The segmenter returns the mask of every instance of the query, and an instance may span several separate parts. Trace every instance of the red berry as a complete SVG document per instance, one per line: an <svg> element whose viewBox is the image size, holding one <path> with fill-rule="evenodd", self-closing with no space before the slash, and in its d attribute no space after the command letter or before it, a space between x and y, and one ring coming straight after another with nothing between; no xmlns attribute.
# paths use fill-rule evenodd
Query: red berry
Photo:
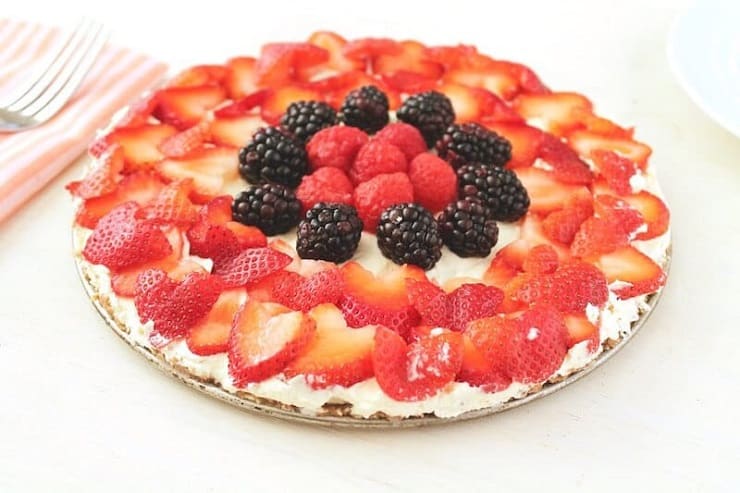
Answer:
<svg viewBox="0 0 740 493"><path fill-rule="evenodd" d="M401 172L389 174L381 174L357 186L353 195L353 201L360 217L363 221L365 230L374 233L381 214L387 207L399 203L414 202L413 187L407 175Z"/></svg>
<svg viewBox="0 0 740 493"><path fill-rule="evenodd" d="M300 184L296 190L296 196L300 200L304 213L318 202L327 202L352 204L352 193L354 188L344 172L341 169L332 167L324 167L317 170L312 174L304 176Z"/></svg>
<svg viewBox="0 0 740 493"><path fill-rule="evenodd" d="M538 307L524 312L517 320L518 324L510 335L510 339L503 354L506 371L514 381L525 383L537 383L545 381L560 367L566 355L569 336L562 315L552 308Z"/></svg>
<svg viewBox="0 0 740 493"><path fill-rule="evenodd" d="M398 122L389 124L377 133L372 140L388 143L394 145L401 150L406 157L407 161L410 162L418 155L429 150L423 137L417 128L409 124Z"/></svg>
<svg viewBox="0 0 740 493"><path fill-rule="evenodd" d="M532 248L527 255L523 263L523 270L526 272L536 274L548 274L554 272L558 265L558 258L557 253L552 246L545 244L541 244Z"/></svg>
<svg viewBox="0 0 740 493"><path fill-rule="evenodd" d="M470 322L466 327L463 333L465 349L462 366L457 379L476 386L480 386L490 393L505 389L511 383L511 379L506 370L504 354L506 345L517 326L517 321L500 317L487 317Z"/></svg>
<svg viewBox="0 0 740 493"><path fill-rule="evenodd" d="M596 195L594 203L594 209L597 216L608 219L613 222L626 234L630 237L641 227L646 224L644 219L640 213L632 207L624 200L611 195Z"/></svg>
<svg viewBox="0 0 740 493"><path fill-rule="evenodd" d="M577 153L567 144L554 135L545 133L542 143L539 150L539 156L553 168L552 172L555 179L561 182L569 184L590 184L593 180L593 174L587 164L581 160Z"/></svg>
<svg viewBox="0 0 740 493"><path fill-rule="evenodd" d="M195 222L198 217L198 211L188 197L193 188L193 183L192 179L183 179L165 186L155 197L136 213L137 218L146 219L155 224L171 224L177 226L187 226Z"/></svg>
<svg viewBox="0 0 740 493"><path fill-rule="evenodd" d="M106 150L107 154L100 157L101 163L82 180L69 183L66 187L71 194L82 199L88 199L108 194L116 190L118 183L118 176L122 170L124 165L123 154L122 148L118 145L114 145Z"/></svg>
<svg viewBox="0 0 740 493"><path fill-rule="evenodd" d="M622 229L619 223L609 218L603 218L591 217L582 223L571 244L571 254L576 257L587 258L592 258L603 254L612 252L621 246L626 245L629 241L628 235Z"/></svg>
<svg viewBox="0 0 740 493"><path fill-rule="evenodd" d="M609 187L619 195L627 195L633 192L630 183L630 179L637 171L638 167L634 162L611 151L601 150L596 150L592 151L591 156L600 173L606 180Z"/></svg>
<svg viewBox="0 0 740 493"><path fill-rule="evenodd" d="M577 200L563 208L550 213L542 222L542 227L546 236L551 239L566 245L570 244L582 223L593 214L593 207L590 200Z"/></svg>
<svg viewBox="0 0 740 493"><path fill-rule="evenodd" d="M470 283L472 284L464 284L456 289L448 295L449 309L451 324L451 329L459 332L465 329L466 325L470 322L478 319L492 316L496 313L503 300L503 291L497 287Z"/></svg>
<svg viewBox="0 0 740 493"><path fill-rule="evenodd" d="M457 197L457 182L456 173L448 163L437 156L429 153L422 153L413 159L409 166L408 174L414 190L415 201L433 212L440 211Z"/></svg>
<svg viewBox="0 0 740 493"><path fill-rule="evenodd" d="M322 130L315 134L309 141L306 147L310 167L314 170L324 167L335 167L348 172L360 149L368 140L368 136L360 129L348 126L334 126Z"/></svg>
<svg viewBox="0 0 740 493"><path fill-rule="evenodd" d="M294 272L286 272L276 280L273 286L273 300L292 309L306 312L318 305L324 303L337 304L343 292L343 278L339 269L333 268L313 274L306 278Z"/></svg>
<svg viewBox="0 0 740 493"><path fill-rule="evenodd" d="M391 144L379 141L371 140L360 149L349 171L349 177L355 185L365 182L378 175L399 172L406 172L408 168L408 164L406 158L399 148Z"/></svg>
<svg viewBox="0 0 740 493"><path fill-rule="evenodd" d="M448 295L440 288L428 281L422 281L411 279L407 281L407 290L409 302L411 303L420 315L422 324L434 327L450 327L451 323L450 318L448 302Z"/></svg>
<svg viewBox="0 0 740 493"><path fill-rule="evenodd" d="M221 278L225 285L229 287L236 287L255 282L285 267L293 261L292 257L267 247L245 249L234 257L226 259L221 262L215 263L213 273Z"/></svg>
<svg viewBox="0 0 740 493"><path fill-rule="evenodd" d="M577 260L570 260L561 265L553 274L537 275L526 274L521 283L516 287L514 295L517 299L527 304L542 303L551 306L564 313L584 313L588 304L599 306L603 305L608 297L607 279L601 271L593 265Z"/></svg>

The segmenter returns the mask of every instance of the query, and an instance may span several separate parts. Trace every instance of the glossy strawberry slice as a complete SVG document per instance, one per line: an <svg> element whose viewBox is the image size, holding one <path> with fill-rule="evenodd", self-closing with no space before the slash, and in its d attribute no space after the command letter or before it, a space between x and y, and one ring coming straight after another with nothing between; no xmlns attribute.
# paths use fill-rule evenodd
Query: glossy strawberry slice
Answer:
<svg viewBox="0 0 740 493"><path fill-rule="evenodd" d="M622 137L610 137L583 130L578 130L568 134L568 141L571 147L577 151L581 156L590 156L595 150L612 151L634 162L643 170L646 168L647 161L652 152L651 148L644 144L628 138Z"/></svg>
<svg viewBox="0 0 740 493"><path fill-rule="evenodd" d="M409 301L419 313L420 319L420 323L433 327L442 327L449 328L452 324L449 302L447 293L433 283L426 280L412 279L406 280L407 294Z"/></svg>
<svg viewBox="0 0 740 493"><path fill-rule="evenodd" d="M262 46L260 57L255 66L257 81L260 85L273 87L283 85L295 78L297 71L326 62L329 58L329 53L325 49L309 43L270 43Z"/></svg>
<svg viewBox="0 0 740 493"><path fill-rule="evenodd" d="M257 83L256 64L256 59L251 57L237 57L229 60L226 65L229 71L223 83L227 91L229 99L238 100L257 91L258 87Z"/></svg>
<svg viewBox="0 0 740 493"><path fill-rule="evenodd" d="M443 84L436 89L448 96L453 106L457 121L468 121L477 120L483 117L488 117L489 120L507 122L522 122L521 117L497 96L488 90L476 87L467 86L455 83L448 82Z"/></svg>
<svg viewBox="0 0 740 493"><path fill-rule="evenodd" d="M638 169L637 165L629 159L623 157L612 151L594 150L591 155L593 162L597 168L600 175L604 177L608 186L619 195L627 195L632 193L632 188L629 180L635 175Z"/></svg>
<svg viewBox="0 0 740 493"><path fill-rule="evenodd" d="M590 191L584 185L566 184L557 180L553 172L547 171L533 167L526 168L515 168L515 173L526 189L530 199L530 211L540 213L545 213L564 208L574 196L583 197L590 197Z"/></svg>
<svg viewBox="0 0 740 493"><path fill-rule="evenodd" d="M243 307L234 320L228 343L229 371L237 387L242 387L251 382L261 381L282 371L297 355L301 353L313 337L316 327L314 320L301 312L292 312L281 305L272 303L262 303L250 300Z"/></svg>
<svg viewBox="0 0 740 493"><path fill-rule="evenodd" d="M188 331L186 340L189 350L195 354L203 356L221 353L228 351L230 334L233 321L236 315L246 301L247 297L246 290L242 288L224 290L220 295L211 309L205 317Z"/></svg>
<svg viewBox="0 0 740 493"><path fill-rule="evenodd" d="M254 116L259 112L255 109L262 105L272 91L271 89L262 89L249 94L230 103L216 109L213 113L216 118L234 118L244 116Z"/></svg>
<svg viewBox="0 0 740 493"><path fill-rule="evenodd" d="M514 381L525 383L538 383L547 380L561 365L567 352L568 342L568 331L561 314L549 307L537 307L526 311L516 319L518 325L512 332L503 352L500 356L503 360L507 372Z"/></svg>
<svg viewBox="0 0 740 493"><path fill-rule="evenodd" d="M542 223L543 230L546 236L552 240L565 245L570 245L582 223L594 214L594 209L593 202L590 196L584 194L575 196L571 200L567 201L564 208L550 213L546 216Z"/></svg>
<svg viewBox="0 0 740 493"><path fill-rule="evenodd" d="M401 401L417 401L433 396L454 380L462 364L464 347L461 334L449 331L441 330L433 335L422 337L408 345L399 334L384 327L378 327L375 334L375 345L373 353L373 367L378 384L385 394L393 399Z"/></svg>
<svg viewBox="0 0 740 493"><path fill-rule="evenodd" d="M87 174L83 180L74 181L69 183L66 187L69 192L74 196L83 199L88 199L102 196L110 193L116 190L119 179L119 175L122 170L124 165L122 149L117 144L108 149L105 154L100 156L99 163L94 170Z"/></svg>
<svg viewBox="0 0 740 493"><path fill-rule="evenodd" d="M177 74L167 83L168 87L192 87L212 85L214 86L222 84L229 74L230 70L226 67L221 65L195 65Z"/></svg>
<svg viewBox="0 0 740 493"><path fill-rule="evenodd" d="M628 244L629 240L629 236L613 218L592 217L582 223L578 231L575 236L570 249L573 256L586 259L593 258L605 253L609 253L620 247Z"/></svg>
<svg viewBox="0 0 740 493"><path fill-rule="evenodd" d="M316 333L302 354L285 368L285 375L289 378L302 374L312 388L319 389L334 385L339 385L347 387L372 377L373 373L372 358L376 326L348 329L340 310L332 304L320 304L311 310L309 316L316 322Z"/></svg>
<svg viewBox="0 0 740 493"><path fill-rule="evenodd" d="M505 348L511 336L517 330L517 323L513 320L501 317L489 317L476 320L469 323L463 332L464 342L464 355L462 365L457 379L482 388L489 393L503 390L510 385L511 379L506 370L504 354Z"/></svg>
<svg viewBox="0 0 740 493"><path fill-rule="evenodd" d="M513 103L514 109L532 125L536 121L539 128L558 136L563 136L582 125L582 115L586 113L590 114L592 109L592 103L584 96L576 93L559 92L546 94L523 94L517 97ZM588 153L582 155L588 156Z"/></svg>
<svg viewBox="0 0 740 493"><path fill-rule="evenodd" d="M522 268L524 272L535 274L549 274L555 271L558 266L558 255L556 251L551 245L544 244L534 246L530 249L522 264Z"/></svg>
<svg viewBox="0 0 740 493"><path fill-rule="evenodd" d="M153 113L156 118L181 130L188 128L198 123L209 109L214 108L226 98L225 90L219 86L209 85L191 87L171 87L160 90L157 97L158 103Z"/></svg>
<svg viewBox="0 0 740 493"><path fill-rule="evenodd" d="M505 256L501 254L505 250L518 242L514 242L500 251L492 260L483 276L483 281L487 284L503 289L520 271L520 269L507 260ZM521 242L516 246L523 246L526 253L527 246L525 242Z"/></svg>
<svg viewBox="0 0 740 493"><path fill-rule="evenodd" d="M220 192L225 181L236 178L238 171L238 149L230 147L201 147L182 157L165 159L156 164L155 168L158 173L171 180L177 180L189 178L193 179L195 191L201 194L214 196Z"/></svg>
<svg viewBox="0 0 740 493"><path fill-rule="evenodd" d="M364 69L364 64L360 61L350 59L344 56L342 51L347 42L344 38L333 32L327 31L318 31L311 34L308 40L309 43L324 49L329 53L329 59L322 65L304 68L299 71L299 76L301 80L308 81L321 71L327 69L341 73L351 71Z"/></svg>
<svg viewBox="0 0 740 493"><path fill-rule="evenodd" d="M484 118L482 123L487 127L510 142L512 147L512 159L505 165L509 168L527 167L533 164L538 155L541 144L544 138L543 132L535 127L531 127L523 123L507 123L498 121L494 121Z"/></svg>
<svg viewBox="0 0 740 493"><path fill-rule="evenodd" d="M565 143L558 138L551 134L545 133L541 144L539 148L538 157L542 158L552 170L553 177L557 180L567 184L578 184L587 185L593 182L593 174L587 164L579 158L578 154Z"/></svg>
<svg viewBox="0 0 740 493"><path fill-rule="evenodd" d="M567 344L569 348L583 341L588 341L588 348L590 352L596 351L600 343L600 339L599 328L593 324L583 315L574 315L570 314L564 316L564 320L568 334L568 340Z"/></svg>
<svg viewBox="0 0 740 493"><path fill-rule="evenodd" d="M465 284L456 289L448 295L448 299L450 318L452 323L449 328L456 331L462 331L470 321L494 315L498 310L503 300L503 293L499 288L478 283L473 284Z"/></svg>
<svg viewBox="0 0 740 493"><path fill-rule="evenodd" d="M231 287L243 286L261 279L287 266L293 260L290 256L267 247L245 249L235 256L214 264L213 273L221 278L225 285Z"/></svg>
<svg viewBox="0 0 740 493"><path fill-rule="evenodd" d="M371 61L376 58L383 55L397 55L402 53L403 48L399 42L388 38L363 38L349 41L342 49L342 54L346 57L352 60L366 61Z"/></svg>
<svg viewBox="0 0 740 493"><path fill-rule="evenodd" d="M635 239L642 240L646 240L660 236L668 231L670 216L669 210L663 201L655 195L647 191L643 191L636 194L623 197L624 201L638 211L647 225L647 230L637 234Z"/></svg>
<svg viewBox="0 0 740 493"><path fill-rule="evenodd" d="M205 142L210 138L210 123L206 121L202 121L197 124L165 139L159 146L159 150L167 157L182 157L201 146Z"/></svg>
<svg viewBox="0 0 740 493"><path fill-rule="evenodd" d="M120 128L127 127L134 128L149 123L152 114L158 102L157 93L154 92L143 97L131 104L123 116L116 123L116 127ZM92 145L101 143L101 140L96 140ZM90 152L94 157L98 157L91 149Z"/></svg>
<svg viewBox="0 0 740 493"><path fill-rule="evenodd" d="M117 128L103 138L107 145L117 144L123 149L124 171L129 172L151 167L152 163L161 160L164 156L159 147L167 138L177 133L177 129L173 126L162 124L146 124L136 127L127 127Z"/></svg>
<svg viewBox="0 0 740 493"><path fill-rule="evenodd" d="M595 196L594 205L594 210L596 215L607 219L611 221L623 232L631 239L642 229L647 227L642 214L623 199L610 195L601 194Z"/></svg>
<svg viewBox="0 0 740 493"><path fill-rule="evenodd" d="M144 205L151 201L160 191L164 185L158 177L146 172L139 172L126 176L119 182L114 192L85 200L76 213L76 223L87 228L94 228L100 218L106 215L117 206L125 202L132 201L140 205Z"/></svg>
<svg viewBox="0 0 740 493"><path fill-rule="evenodd" d="M140 219L144 219L158 225L167 224L178 226L187 226L195 222L198 216L197 210L188 197L193 187L193 183L191 179L186 179L180 181L174 182L162 188L156 196L137 212L136 217Z"/></svg>
<svg viewBox="0 0 740 493"><path fill-rule="evenodd" d="M218 117L211 121L209 129L211 140L214 144L235 147L241 147L247 144L257 129L264 125L263 120L257 115L244 115L246 116L228 117Z"/></svg>
<svg viewBox="0 0 740 493"><path fill-rule="evenodd" d="M295 310L307 312L318 305L325 303L338 303L343 293L343 276L339 269L334 267L316 273L310 276L306 277L294 272L287 272L275 281L272 294L273 300Z"/></svg>
<svg viewBox="0 0 740 493"><path fill-rule="evenodd" d="M413 94L433 90L437 87L437 80L428 77L418 73L402 70L398 70L388 74L381 75L381 80L390 88L394 91L400 93Z"/></svg>
<svg viewBox="0 0 740 493"><path fill-rule="evenodd" d="M610 284L620 280L624 285L613 289L620 299L625 299L654 292L665 284L666 274L652 259L632 246L625 246L615 251L601 256L593 261L603 273Z"/></svg>
<svg viewBox="0 0 740 493"><path fill-rule="evenodd" d="M467 69L463 68L452 70L446 73L444 77L445 81L468 86L482 88L493 93L499 97L507 100L512 98L518 92L518 84L516 78L512 75L504 71L494 70L490 68L476 69Z"/></svg>
<svg viewBox="0 0 740 493"><path fill-rule="evenodd" d="M115 208L101 219L86 242L82 255L91 263L104 265L114 271L142 264L147 262L164 258L172 252L172 247L163 232L158 228L150 223L138 220L135 217L139 207L135 202L127 202Z"/></svg>
<svg viewBox="0 0 740 493"><path fill-rule="evenodd" d="M313 89L296 85L286 85L275 89L268 94L261 108L261 116L263 120L272 125L276 125L291 103L299 101L321 100L322 96L319 92Z"/></svg>
<svg viewBox="0 0 740 493"><path fill-rule="evenodd" d="M388 75L401 71L413 73L435 80L441 76L444 68L439 64L428 60L424 57L425 46L418 42L409 40L400 42L400 52L396 54L382 54L374 59L372 63L372 69L374 73Z"/></svg>

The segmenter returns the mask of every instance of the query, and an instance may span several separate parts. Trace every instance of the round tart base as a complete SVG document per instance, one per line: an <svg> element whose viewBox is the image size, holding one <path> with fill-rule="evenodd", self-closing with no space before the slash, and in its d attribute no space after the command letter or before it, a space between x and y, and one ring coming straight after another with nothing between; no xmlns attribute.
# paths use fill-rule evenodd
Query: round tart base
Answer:
<svg viewBox="0 0 740 493"><path fill-rule="evenodd" d="M106 298L94 283L95 276L88 274L89 265L77 255L74 262L86 293L108 326L132 348L159 369L196 390L250 412L295 422L324 426L355 428L395 428L425 426L458 422L499 413L525 404L560 390L577 381L604 363L626 345L643 326L653 311L662 294L662 289L646 298L647 308L632 325L629 334L623 336L617 341L609 340L605 342L602 352L588 364L565 377L555 377L522 397L513 399L498 405L467 412L450 418L441 418L434 415L428 415L400 418L378 413L367 418L352 415L351 404L325 404L318 413L305 413L298 407L259 397L244 391L233 393L225 390L215 381L196 377L186 370L166 360L158 351L141 345L131 337L129 328L121 321L117 319ZM670 244L666 252L664 269L668 275L671 259L671 249Z"/></svg>

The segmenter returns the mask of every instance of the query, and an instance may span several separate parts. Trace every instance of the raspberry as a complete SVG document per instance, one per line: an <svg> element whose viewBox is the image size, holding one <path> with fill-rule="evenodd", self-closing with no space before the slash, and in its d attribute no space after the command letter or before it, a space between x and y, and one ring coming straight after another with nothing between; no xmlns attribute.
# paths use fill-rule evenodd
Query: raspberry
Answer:
<svg viewBox="0 0 740 493"><path fill-rule="evenodd" d="M296 196L301 203L303 214L319 202L324 202L352 204L352 197L353 187L346 175L341 169L332 167L320 168L310 175L305 176L295 192Z"/></svg>
<svg viewBox="0 0 740 493"><path fill-rule="evenodd" d="M534 274L548 274L554 272L558 265L558 258L557 253L551 245L543 244L534 247L529 251L523 262L523 271Z"/></svg>
<svg viewBox="0 0 740 493"><path fill-rule="evenodd" d="M408 164L404 155L396 146L383 142L371 140L360 149L354 162L349 171L349 177L355 185L367 181L377 175L387 173L403 172L407 171Z"/></svg>
<svg viewBox="0 0 740 493"><path fill-rule="evenodd" d="M310 169L315 170L322 167L332 167L339 168L346 172L348 172L359 150L368 140L368 136L360 129L347 126L334 126L322 130L315 134L306 145Z"/></svg>
<svg viewBox="0 0 740 493"><path fill-rule="evenodd" d="M411 161L408 171L409 178L413 186L415 199L419 203L434 213L444 208L447 204L455 199L457 191L457 178L455 172L446 161L430 153L422 153Z"/></svg>
<svg viewBox="0 0 740 493"><path fill-rule="evenodd" d="M394 145L400 149L404 154L410 163L417 155L427 151L427 147L423 137L417 128L409 124L401 122L396 122L386 126L375 135L373 140L384 142Z"/></svg>
<svg viewBox="0 0 740 493"><path fill-rule="evenodd" d="M353 195L353 200L358 213L364 224L365 231L375 233L378 221L382 212L388 207L395 204L413 201L413 187L407 175L401 172L389 174L381 174L357 186Z"/></svg>

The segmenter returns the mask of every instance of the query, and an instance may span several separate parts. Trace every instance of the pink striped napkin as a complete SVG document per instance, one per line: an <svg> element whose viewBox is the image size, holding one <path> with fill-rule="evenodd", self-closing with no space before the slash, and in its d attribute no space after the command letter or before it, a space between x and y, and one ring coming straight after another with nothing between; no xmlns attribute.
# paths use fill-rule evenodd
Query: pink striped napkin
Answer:
<svg viewBox="0 0 740 493"><path fill-rule="evenodd" d="M166 70L166 65L147 56L119 47L106 45L76 94L54 118L37 128L14 134L0 134L0 223L9 216L85 151L96 130L106 125L113 113L160 80ZM3 94L12 94L34 72L35 62L48 63L48 57L69 34L58 28L20 21L0 19L0 101Z"/></svg>

